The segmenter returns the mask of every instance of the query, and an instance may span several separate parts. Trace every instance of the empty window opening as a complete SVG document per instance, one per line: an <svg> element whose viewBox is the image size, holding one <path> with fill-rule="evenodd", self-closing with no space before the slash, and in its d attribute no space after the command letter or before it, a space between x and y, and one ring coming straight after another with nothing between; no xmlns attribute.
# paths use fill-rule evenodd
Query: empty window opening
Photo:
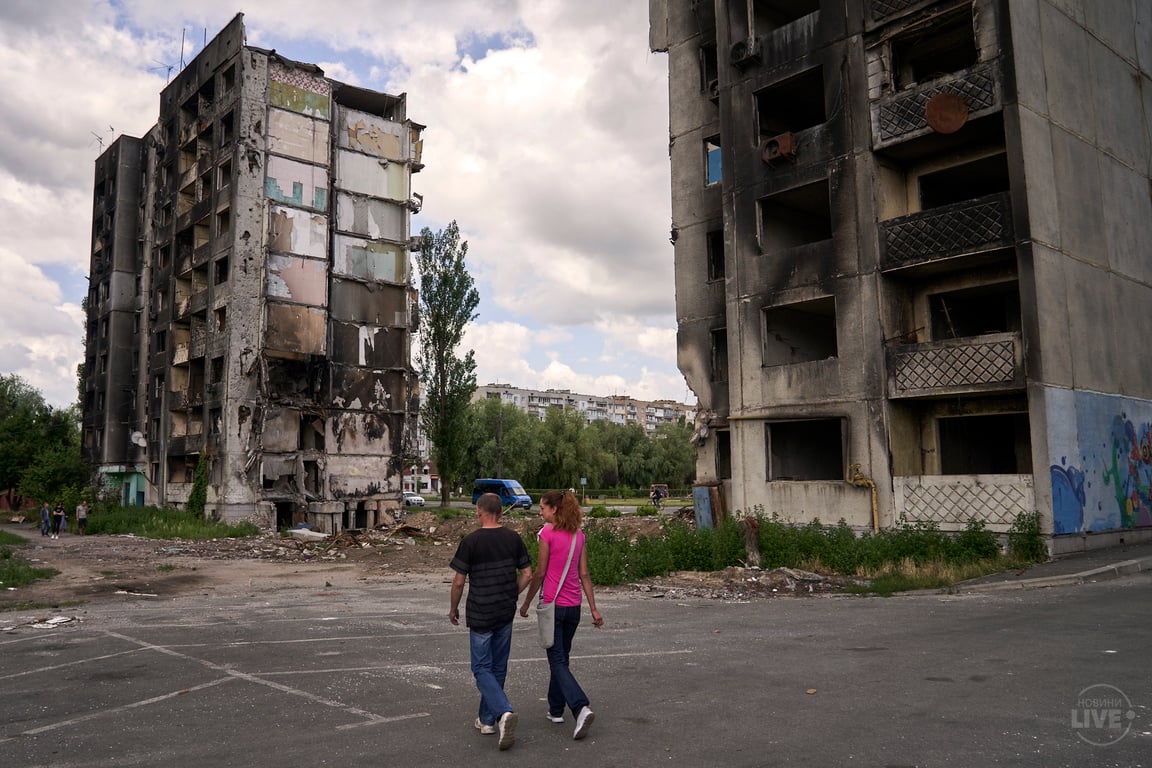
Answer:
<svg viewBox="0 0 1152 768"><path fill-rule="evenodd" d="M764 366L775 366L829 359L837 356L837 338L835 301L832 296L820 299L764 309Z"/></svg>
<svg viewBox="0 0 1152 768"><path fill-rule="evenodd" d="M319 463L316 461L303 461L303 474L304 490L309 493L315 495L319 494L320 490L320 478ZM365 518L364 524L360 527L366 528L368 523Z"/></svg>
<svg viewBox="0 0 1152 768"><path fill-rule="evenodd" d="M961 12L931 19L912 33L895 40L892 45L893 69L897 91L969 68L978 62L978 56L972 15L969 9Z"/></svg>
<svg viewBox="0 0 1152 768"><path fill-rule="evenodd" d="M729 430L718 430L714 433L716 438L716 470L718 479L731 479L732 475L731 448L731 436Z"/></svg>
<svg viewBox="0 0 1152 768"><path fill-rule="evenodd" d="M164 352L167 348L167 336L166 331L160 331L156 333L156 342L155 347L157 352Z"/></svg>
<svg viewBox="0 0 1152 768"><path fill-rule="evenodd" d="M229 268L228 259L226 256L217 260L214 264L214 284L220 284L226 282L229 277Z"/></svg>
<svg viewBox="0 0 1152 768"><path fill-rule="evenodd" d="M715 99L719 98L718 63L717 48L715 44L706 44L701 46L699 54L701 85L701 90L707 97Z"/></svg>
<svg viewBox="0 0 1152 768"><path fill-rule="evenodd" d="M236 65L232 63L222 74L222 91L226 92L235 87L236 81Z"/></svg>
<svg viewBox="0 0 1152 768"><path fill-rule="evenodd" d="M761 140L789 132L797 132L826 122L826 115L822 67L817 66L755 93L755 99Z"/></svg>
<svg viewBox="0 0 1152 768"><path fill-rule="evenodd" d="M707 280L713 281L725 279L725 263L724 234L722 230L714 230L706 233L707 265Z"/></svg>
<svg viewBox="0 0 1152 768"><path fill-rule="evenodd" d="M208 216L205 217L196 222L193 229L193 246L196 250L208 244L210 240L210 220Z"/></svg>
<svg viewBox="0 0 1152 768"><path fill-rule="evenodd" d="M225 146L231 143L234 138L234 131L235 117L233 112L230 112L221 119L220 146Z"/></svg>
<svg viewBox="0 0 1152 768"><path fill-rule="evenodd" d="M311 416L302 416L299 428L299 450L324 450L325 444L325 424L323 419Z"/></svg>
<svg viewBox="0 0 1152 768"><path fill-rule="evenodd" d="M168 458L168 482L173 483L193 483L195 468L198 457L194 456L185 457L179 456Z"/></svg>
<svg viewBox="0 0 1152 768"><path fill-rule="evenodd" d="M938 418L937 422L941 469L942 474L1028 474L1032 472L1029 426L1027 414L1022 413Z"/></svg>
<svg viewBox="0 0 1152 768"><path fill-rule="evenodd" d="M220 307L214 311L215 325L215 333L222 333L226 328L226 307Z"/></svg>
<svg viewBox="0 0 1152 768"><path fill-rule="evenodd" d="M928 209L1008 191L1010 187L1006 154L1001 153L920 176L918 180L921 208Z"/></svg>
<svg viewBox="0 0 1152 768"><path fill-rule="evenodd" d="M218 408L210 409L209 418L209 435L216 436L221 434L223 429L222 420L222 409Z"/></svg>
<svg viewBox="0 0 1152 768"><path fill-rule="evenodd" d="M769 462L768 471L768 481L799 481L844 480L844 419L821 419L813 420L771 422L766 425L767 453Z"/></svg>
<svg viewBox="0 0 1152 768"><path fill-rule="evenodd" d="M778 28L785 26L808 15L820 11L820 0L750 0L752 8L753 20L753 31L756 36L767 34Z"/></svg>
<svg viewBox="0 0 1152 768"><path fill-rule="evenodd" d="M225 360L223 356L212 358L210 370L210 378L209 380L211 384L219 384L223 379Z"/></svg>
<svg viewBox="0 0 1152 768"><path fill-rule="evenodd" d="M714 136L704 140L705 170L706 185L718 184L722 179L721 145L719 136Z"/></svg>
<svg viewBox="0 0 1152 768"><path fill-rule="evenodd" d="M230 209L224 209L216 214L217 228L217 236L222 237L228 235L231 230L231 218Z"/></svg>
<svg viewBox="0 0 1152 768"><path fill-rule="evenodd" d="M231 159L222 163L217 170L217 189L224 189L229 187L231 183L233 165Z"/></svg>
<svg viewBox="0 0 1152 768"><path fill-rule="evenodd" d="M719 382L728 381L728 350L726 328L711 330L711 348L712 380Z"/></svg>
<svg viewBox="0 0 1152 768"><path fill-rule="evenodd" d="M818 182L782 192L762 199L759 204L761 223L761 248L764 253L832 239L832 225L828 181L823 180Z"/></svg>
<svg viewBox="0 0 1152 768"><path fill-rule="evenodd" d="M932 326L932 340L938 340L969 337L995 333L1017 332L1021 330L1019 293L1015 282L976 287L931 295L929 301Z"/></svg>

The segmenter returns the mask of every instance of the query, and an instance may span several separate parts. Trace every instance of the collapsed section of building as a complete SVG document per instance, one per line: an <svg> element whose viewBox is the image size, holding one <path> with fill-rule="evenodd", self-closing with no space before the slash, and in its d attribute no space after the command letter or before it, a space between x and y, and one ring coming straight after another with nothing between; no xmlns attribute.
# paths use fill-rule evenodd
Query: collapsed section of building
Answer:
<svg viewBox="0 0 1152 768"><path fill-rule="evenodd" d="M421 168L422 126L406 118L406 96L375 92L328 79L318 67L246 45L242 15L237 15L161 93L159 121L143 138L120 136L96 162L83 404L83 450L100 472L104 488L128 504L184 505L200 468L208 474L206 511L216 517L280 527L305 521L325 532L373 526L401 504L403 458L413 439L420 392L409 354L418 314L410 270L410 215L421 206L410 179Z"/></svg>

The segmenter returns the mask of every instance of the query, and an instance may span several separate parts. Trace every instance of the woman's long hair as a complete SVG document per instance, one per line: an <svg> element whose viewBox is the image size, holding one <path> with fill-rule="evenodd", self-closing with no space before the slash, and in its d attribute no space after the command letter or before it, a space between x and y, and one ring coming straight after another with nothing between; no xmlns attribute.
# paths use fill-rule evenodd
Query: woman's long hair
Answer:
<svg viewBox="0 0 1152 768"><path fill-rule="evenodd" d="M582 520L582 511L574 493L570 491L551 491L544 494L541 498L541 503L553 507L556 511L552 529L576 532L580 528Z"/></svg>

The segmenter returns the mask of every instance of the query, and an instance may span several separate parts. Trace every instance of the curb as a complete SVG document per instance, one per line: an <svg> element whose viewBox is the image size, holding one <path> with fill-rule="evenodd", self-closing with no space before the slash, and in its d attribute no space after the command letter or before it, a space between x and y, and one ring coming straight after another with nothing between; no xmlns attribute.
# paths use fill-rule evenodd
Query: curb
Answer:
<svg viewBox="0 0 1152 768"><path fill-rule="evenodd" d="M1112 579L1144 571L1152 571L1152 557L1145 557L1121 562L1077 573L1047 577L1041 577L1011 581L964 585L960 583L944 590L949 593L968 592L997 592L1071 585Z"/></svg>

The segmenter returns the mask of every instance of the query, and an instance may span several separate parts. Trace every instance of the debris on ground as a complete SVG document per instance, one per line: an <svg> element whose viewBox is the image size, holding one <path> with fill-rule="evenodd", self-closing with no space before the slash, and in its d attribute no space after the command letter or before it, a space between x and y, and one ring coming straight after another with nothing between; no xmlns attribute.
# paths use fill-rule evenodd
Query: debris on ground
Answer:
<svg viewBox="0 0 1152 768"><path fill-rule="evenodd" d="M734 567L714 572L678 572L630 585L634 591L646 597L667 598L697 597L728 600L773 597L802 596L843 592L846 586L857 583L855 579L838 575L828 575L791 568L762 569L754 567Z"/></svg>

